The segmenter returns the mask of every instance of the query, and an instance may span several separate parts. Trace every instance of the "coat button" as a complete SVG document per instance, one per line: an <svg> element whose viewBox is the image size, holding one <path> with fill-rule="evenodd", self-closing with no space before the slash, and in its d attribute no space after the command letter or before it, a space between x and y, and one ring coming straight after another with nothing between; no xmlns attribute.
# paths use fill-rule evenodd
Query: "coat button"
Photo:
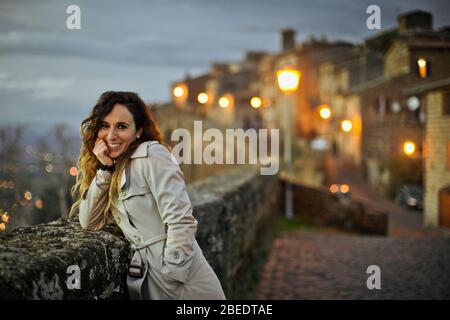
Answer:
<svg viewBox="0 0 450 320"><path fill-rule="evenodd" d="M177 252L174 253L174 258L177 259L179 258L179 253Z"/></svg>
<svg viewBox="0 0 450 320"><path fill-rule="evenodd" d="M122 223L121 222L121 219L118 215L116 218L117 225L118 224Z"/></svg>

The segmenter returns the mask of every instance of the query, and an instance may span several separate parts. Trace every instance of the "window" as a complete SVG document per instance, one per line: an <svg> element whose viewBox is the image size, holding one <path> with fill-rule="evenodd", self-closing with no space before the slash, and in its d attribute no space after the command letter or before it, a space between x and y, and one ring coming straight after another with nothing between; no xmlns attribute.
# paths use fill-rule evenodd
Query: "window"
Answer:
<svg viewBox="0 0 450 320"><path fill-rule="evenodd" d="M429 59L423 58L424 57L419 57L417 60L417 72L420 78L424 79L428 77L429 77L430 69L430 63Z"/></svg>

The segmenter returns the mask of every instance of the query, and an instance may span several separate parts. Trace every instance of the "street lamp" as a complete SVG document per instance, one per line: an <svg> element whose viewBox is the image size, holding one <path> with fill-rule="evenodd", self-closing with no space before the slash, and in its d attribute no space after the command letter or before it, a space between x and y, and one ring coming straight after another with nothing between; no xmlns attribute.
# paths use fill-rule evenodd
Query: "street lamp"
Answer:
<svg viewBox="0 0 450 320"><path fill-rule="evenodd" d="M405 143L404 141L403 147L404 153L408 156L412 156L414 153L416 149L415 143L411 141L406 141Z"/></svg>
<svg viewBox="0 0 450 320"><path fill-rule="evenodd" d="M229 107L231 103L230 100L230 98L226 96L222 96L219 100L218 102L220 107L225 108Z"/></svg>
<svg viewBox="0 0 450 320"><path fill-rule="evenodd" d="M254 96L256 97L252 97L250 101L250 105L254 108L256 109L262 106L262 102L261 98Z"/></svg>
<svg viewBox="0 0 450 320"><path fill-rule="evenodd" d="M208 102L209 98L207 94L203 92L201 93L197 96L197 98L198 102L202 104L206 104Z"/></svg>
<svg viewBox="0 0 450 320"><path fill-rule="evenodd" d="M286 177L291 168L292 162L292 141L291 143L292 135L292 127L291 123L292 119L292 108L290 108L285 97L285 108L284 112L285 114L284 121L285 119L284 132L284 164ZM299 71L286 67L285 69L277 71L277 78L279 87L287 96L298 89L301 74ZM293 197L292 186L286 178L285 205L285 217L292 220L293 214Z"/></svg>
<svg viewBox="0 0 450 320"><path fill-rule="evenodd" d="M325 104L321 106L319 112L321 118L324 119L329 119L331 115L331 110L328 105Z"/></svg>
<svg viewBox="0 0 450 320"><path fill-rule="evenodd" d="M344 132L349 132L351 131L353 126L351 121L349 120L343 120L341 123L341 127Z"/></svg>
<svg viewBox="0 0 450 320"><path fill-rule="evenodd" d="M187 90L186 86L182 84L181 84L177 86L173 89L173 94L176 98L180 98L184 96L185 95Z"/></svg>

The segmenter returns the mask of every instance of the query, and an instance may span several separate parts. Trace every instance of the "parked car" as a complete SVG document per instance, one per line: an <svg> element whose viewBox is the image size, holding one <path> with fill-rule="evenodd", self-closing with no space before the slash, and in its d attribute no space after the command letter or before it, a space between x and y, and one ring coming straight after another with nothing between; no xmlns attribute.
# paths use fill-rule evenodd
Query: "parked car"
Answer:
<svg viewBox="0 0 450 320"><path fill-rule="evenodd" d="M408 184L400 187L396 194L395 199L396 203L407 207L416 209L421 210L423 209L423 190L421 186Z"/></svg>

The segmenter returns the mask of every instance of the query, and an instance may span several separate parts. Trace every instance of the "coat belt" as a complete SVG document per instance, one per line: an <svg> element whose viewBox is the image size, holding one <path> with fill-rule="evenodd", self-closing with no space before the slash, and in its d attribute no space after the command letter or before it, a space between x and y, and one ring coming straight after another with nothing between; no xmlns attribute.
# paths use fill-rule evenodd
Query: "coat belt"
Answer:
<svg viewBox="0 0 450 320"><path fill-rule="evenodd" d="M142 285L144 281L147 274L149 261L146 257L144 249L167 238L167 234L163 234L151 238L137 245L132 244L131 246L133 253L127 277L127 283L129 295L130 299L137 300L142 300Z"/></svg>

